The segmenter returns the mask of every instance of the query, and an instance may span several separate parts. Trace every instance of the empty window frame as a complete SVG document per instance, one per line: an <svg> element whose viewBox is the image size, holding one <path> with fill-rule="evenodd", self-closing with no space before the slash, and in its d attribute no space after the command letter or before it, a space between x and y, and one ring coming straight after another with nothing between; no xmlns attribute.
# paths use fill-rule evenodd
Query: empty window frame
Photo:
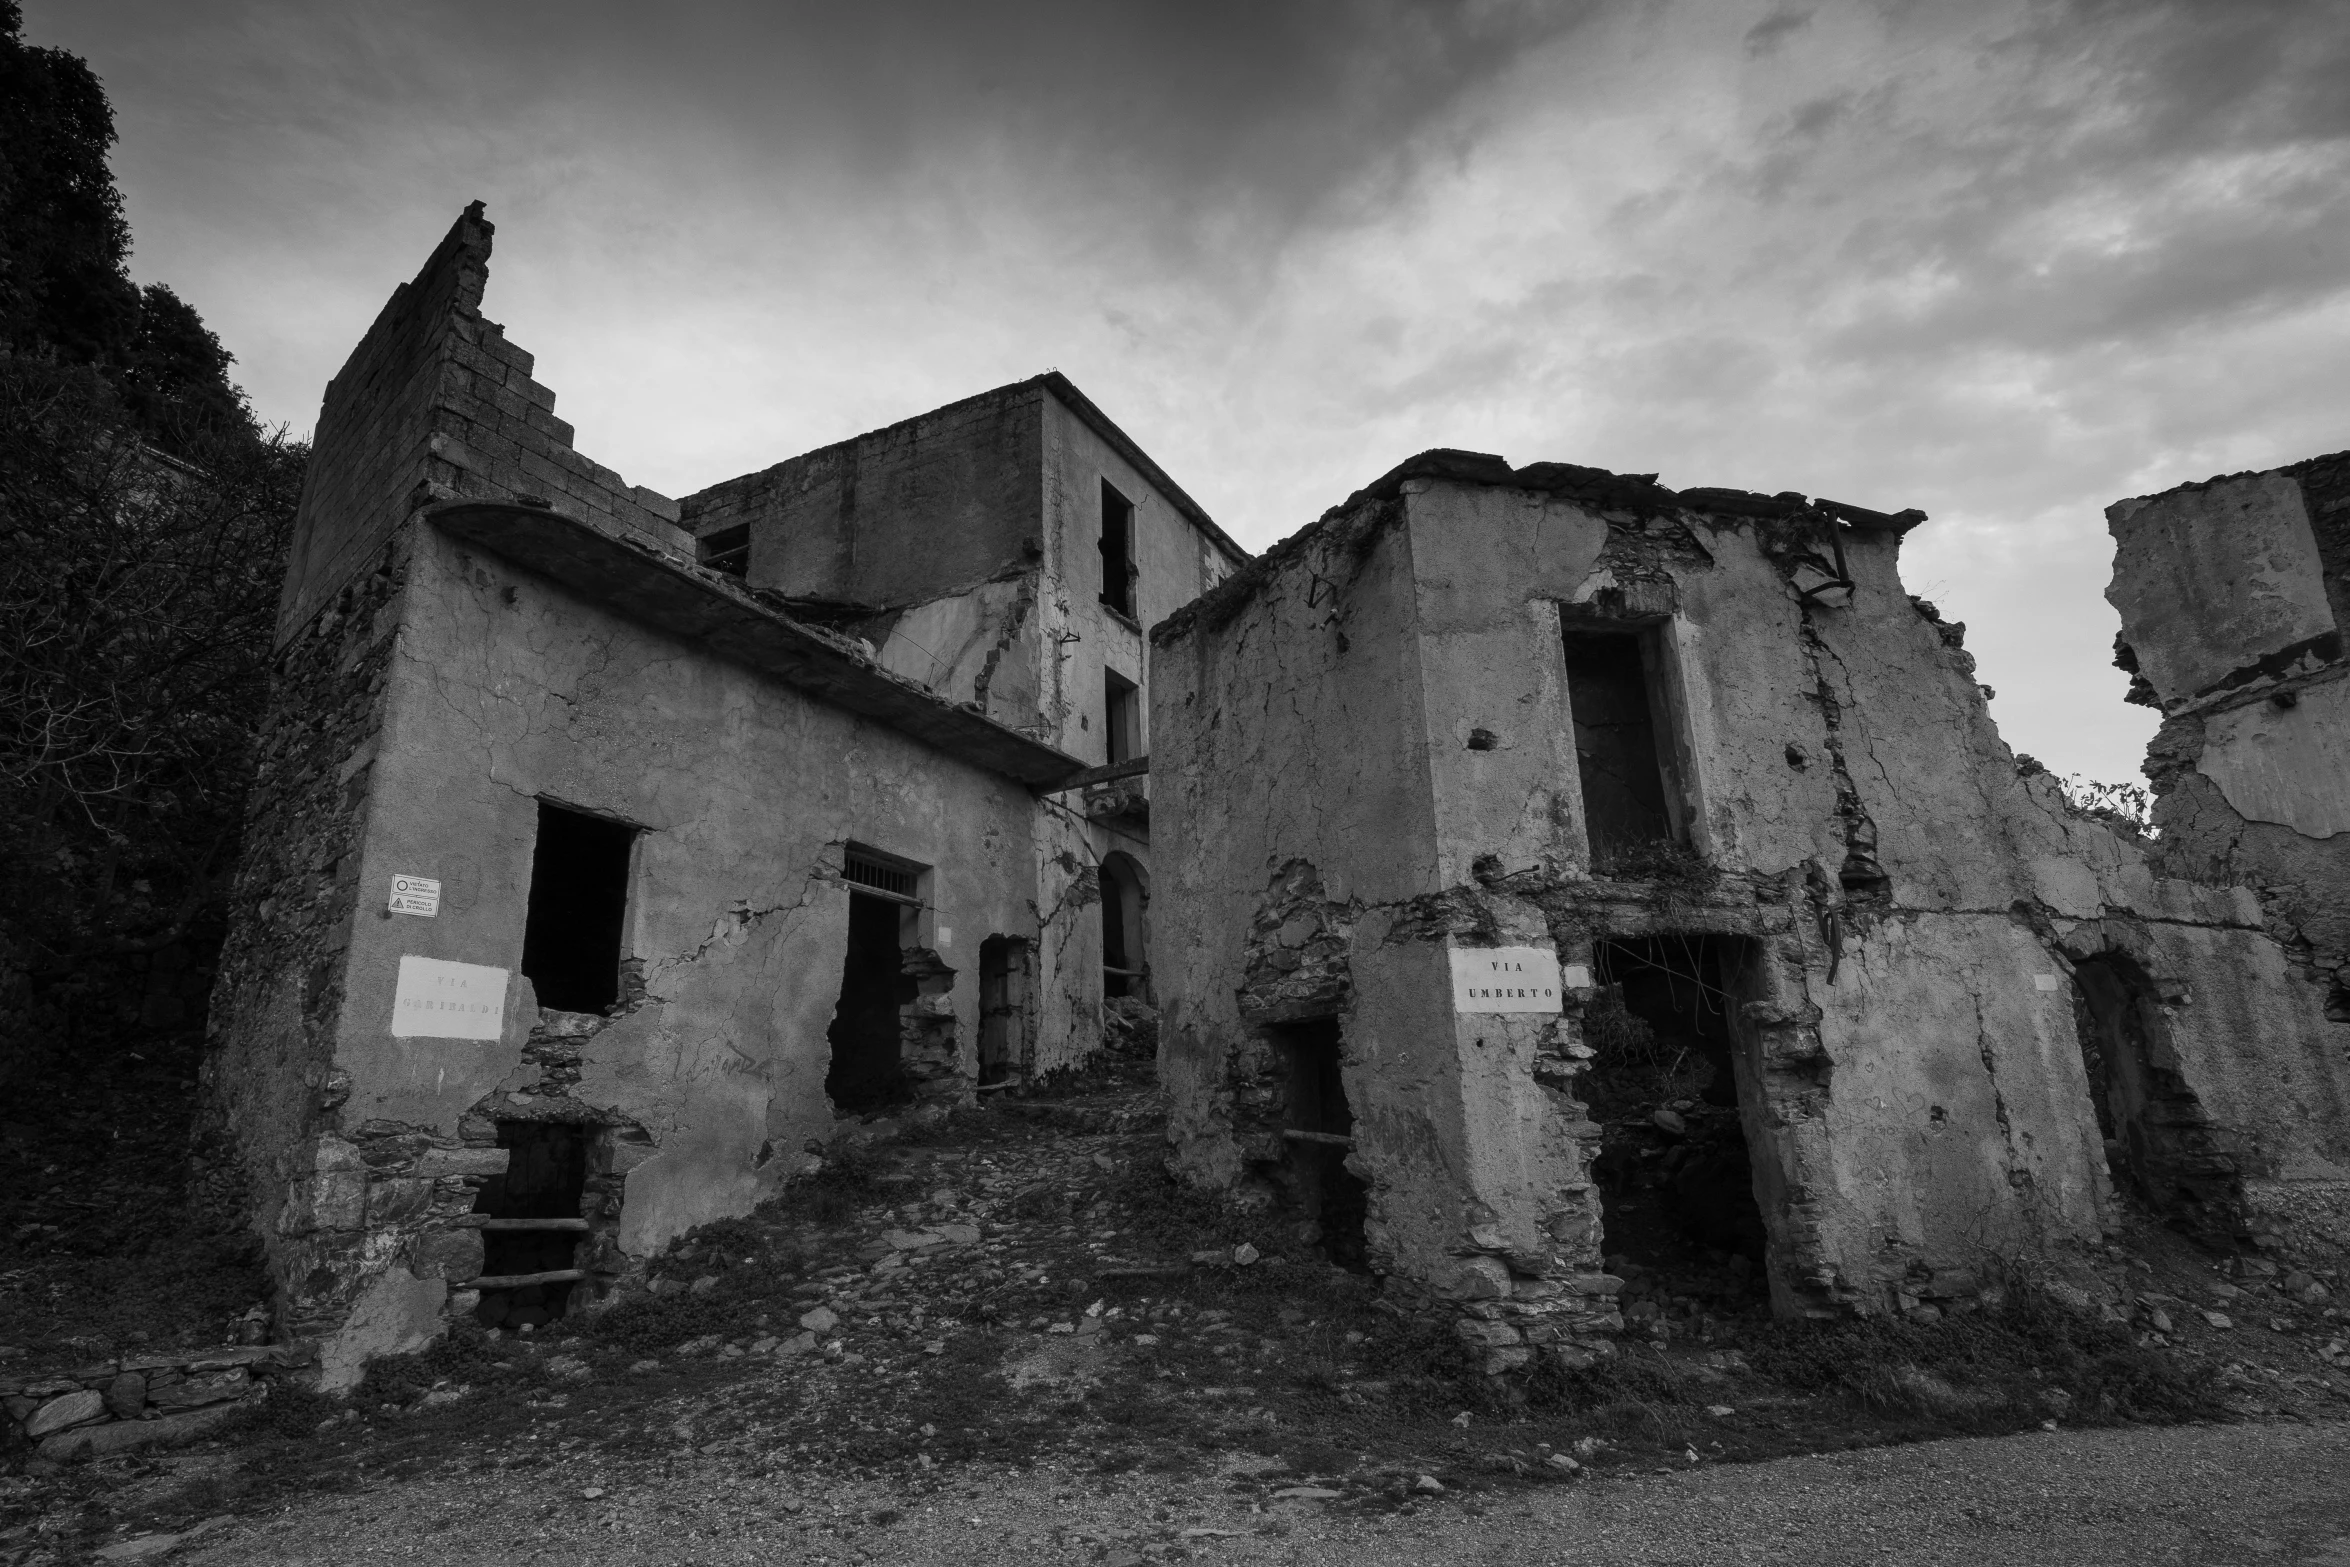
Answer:
<svg viewBox="0 0 2350 1567"><path fill-rule="evenodd" d="M748 522L717 530L697 540L698 562L707 568L738 578L746 578L751 546L751 530Z"/></svg>
<svg viewBox="0 0 2350 1567"><path fill-rule="evenodd" d="M1140 700L1137 684L1112 670L1104 669L1106 760L1111 763L1126 761L1142 754L1140 731Z"/></svg>
<svg viewBox="0 0 2350 1567"><path fill-rule="evenodd" d="M1101 603L1131 620L1135 618L1135 569L1133 545L1134 505L1105 479L1101 484L1101 529L1099 546L1102 564Z"/></svg>
<svg viewBox="0 0 2350 1567"><path fill-rule="evenodd" d="M635 828L541 800L539 804L521 971L532 981L540 1006L558 1011L596 1013L609 1009L618 999L621 950Z"/></svg>
<svg viewBox="0 0 2350 1567"><path fill-rule="evenodd" d="M1604 871L1614 862L1650 846L1682 842L1681 809L1670 759L1671 716L1653 629L1633 627L1600 627L1570 623L1565 629L1565 660L1570 708L1589 848L1594 868Z"/></svg>

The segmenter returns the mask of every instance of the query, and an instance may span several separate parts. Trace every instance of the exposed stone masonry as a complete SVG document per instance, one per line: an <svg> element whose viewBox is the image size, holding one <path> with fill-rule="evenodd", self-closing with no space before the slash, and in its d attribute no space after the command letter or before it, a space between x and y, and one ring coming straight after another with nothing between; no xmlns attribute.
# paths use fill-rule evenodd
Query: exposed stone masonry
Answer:
<svg viewBox="0 0 2350 1567"><path fill-rule="evenodd" d="M2261 979L2282 957L2223 877L2163 878L2141 843L2077 815L1998 742L1961 628L1901 589L1894 553L1920 515L1724 490L1667 491L1647 477L1438 451L1410 461L1267 554L1155 631L1153 800L1177 863L1163 874L1160 918L1188 962L1170 965L1163 1032L1176 1168L1201 1185L1280 1192L1286 1098L1280 1040L1292 1019L1333 1022L1356 1129L1345 1167L1368 1186L1367 1253L1388 1287L1453 1312L1498 1374L1555 1345L1582 1356L1616 1327L1609 1213L1596 1183L1604 1130L1587 1111L1602 954L1675 941L1737 967L1722 1014L1735 1096L1656 1121L1698 1163L1747 1157L1779 1315L1955 1309L2001 1259L2081 1245L2106 1228L2120 1172L2134 1200L2229 1215L2187 1187L2230 1178L2231 1147L2269 1139L2277 1150L2237 1164L2273 1206L2315 1189L2283 1144L2332 1149L2350 1129L2338 1106L2253 1134L2252 1076L2219 1058L2258 1049L2312 1095L2345 1081L2308 994ZM1638 646L1675 836L1646 844L1591 841L1566 703L1561 632L1582 648ZM1489 1015L1445 997L1449 959L1533 948L1571 976L1554 1011ZM2075 996L2099 1019L2153 1018L2126 1049L2141 1093L2103 1153ZM2134 951L2113 995L2074 968L2116 961Z"/></svg>
<svg viewBox="0 0 2350 1567"><path fill-rule="evenodd" d="M341 1104L333 1065L332 1025L343 999L338 957L349 943L359 870L357 853L397 623L394 607L406 574L402 550L387 544L373 568L352 583L275 656L269 721L258 740L249 819L200 1075L195 1155L197 1208L217 1228L256 1227L275 1244L300 1245L313 1232L305 1216L337 1205L317 1182L329 1172L312 1160L310 1138ZM306 1280L334 1273L322 1260L310 1260L289 1271Z"/></svg>
<svg viewBox="0 0 2350 1567"><path fill-rule="evenodd" d="M0 1412L40 1458L50 1460L107 1456L146 1448L181 1445L205 1436L268 1395L271 1383L308 1365L309 1351L295 1346L232 1346L156 1355L130 1355L31 1378L0 1378Z"/></svg>

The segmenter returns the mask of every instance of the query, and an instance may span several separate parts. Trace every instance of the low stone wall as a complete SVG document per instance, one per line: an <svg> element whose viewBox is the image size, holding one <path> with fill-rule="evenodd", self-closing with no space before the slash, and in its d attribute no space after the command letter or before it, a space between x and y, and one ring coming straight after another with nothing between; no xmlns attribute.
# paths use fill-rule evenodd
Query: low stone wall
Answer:
<svg viewBox="0 0 2350 1567"><path fill-rule="evenodd" d="M48 1459L95 1456L192 1441L226 1424L236 1414L267 1396L272 1381L310 1363L315 1356L309 1345L224 1347L165 1355L130 1356L43 1375L0 1379L0 1405L11 1431Z"/></svg>

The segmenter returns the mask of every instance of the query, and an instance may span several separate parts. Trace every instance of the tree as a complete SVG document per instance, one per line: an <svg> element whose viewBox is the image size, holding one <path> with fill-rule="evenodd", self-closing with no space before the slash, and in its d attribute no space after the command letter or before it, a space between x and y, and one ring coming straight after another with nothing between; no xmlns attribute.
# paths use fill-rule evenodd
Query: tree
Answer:
<svg viewBox="0 0 2350 1567"><path fill-rule="evenodd" d="M100 82L78 57L23 42L18 0L0 0L0 888L0 1010L17 1053L0 1056L0 1081L71 1053L167 1034L186 1045L199 1029L263 702L277 588L306 449L260 430L228 373L233 358L193 308L165 284L135 285L124 268L130 238L106 156L116 135ZM182 978L159 988L158 962Z"/></svg>
<svg viewBox="0 0 2350 1567"><path fill-rule="evenodd" d="M0 358L0 877L19 891L12 915L34 973L54 972L91 958L171 944L223 893L240 822L250 743L264 697L278 578L305 453L298 445L222 431L187 446L200 465L164 456L145 443L143 423L104 378L85 368Z"/></svg>
<svg viewBox="0 0 2350 1567"><path fill-rule="evenodd" d="M115 140L112 112L102 87L83 60L59 50L24 45L19 0L0 0L0 346L15 354L47 351L70 363L94 363L118 354L136 335L141 300L124 269L131 236L105 155Z"/></svg>

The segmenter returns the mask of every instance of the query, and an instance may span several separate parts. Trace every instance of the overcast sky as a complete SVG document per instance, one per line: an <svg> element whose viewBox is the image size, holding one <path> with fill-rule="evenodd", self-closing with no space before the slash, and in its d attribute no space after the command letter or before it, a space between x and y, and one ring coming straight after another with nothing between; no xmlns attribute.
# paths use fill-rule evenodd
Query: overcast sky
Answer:
<svg viewBox="0 0 2350 1567"><path fill-rule="evenodd" d="M1413 451L1446 445L1660 474L1665 484L1796 491L1933 516L1905 548L1908 584L1965 622L2008 740L2062 771L2131 780L2153 717L2121 703L2102 506L2117 498L2350 446L2350 6L2319 0L1824 3L1199 0L1145 7L1091 0L678 4L27 0L26 38L86 56L113 98L139 279L175 285L222 335L261 414L307 433L325 380L469 199L485 198L498 233L486 311L535 355L585 453L674 495L1051 366L1069 373L1247 546L1264 547Z"/></svg>

